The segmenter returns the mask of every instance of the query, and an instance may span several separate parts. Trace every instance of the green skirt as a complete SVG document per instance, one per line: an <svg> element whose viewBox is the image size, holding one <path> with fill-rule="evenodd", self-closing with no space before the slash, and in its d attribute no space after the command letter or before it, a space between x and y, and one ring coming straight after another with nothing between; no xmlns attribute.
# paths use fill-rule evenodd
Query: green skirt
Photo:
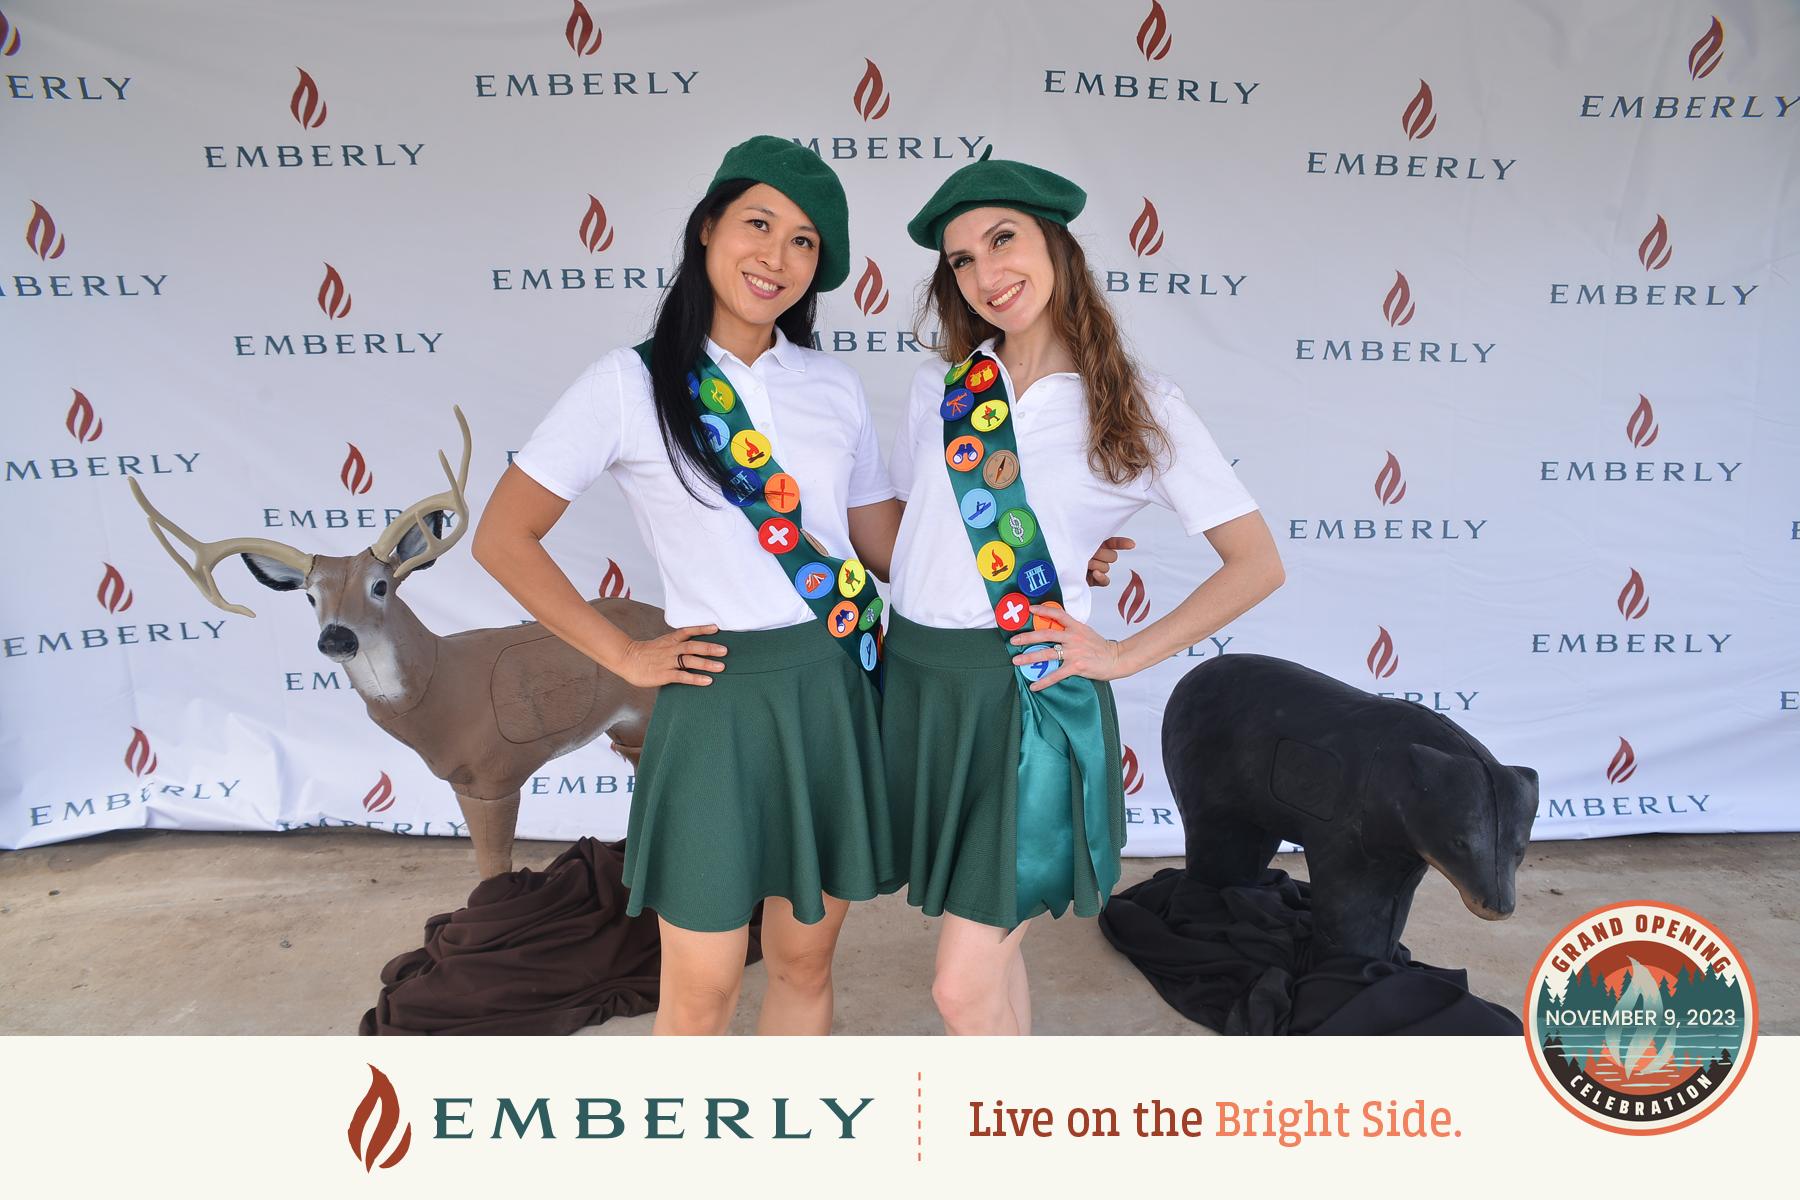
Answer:
<svg viewBox="0 0 1800 1200"><path fill-rule="evenodd" d="M1021 732L1020 704L1011 657L1016 652L999 629L955 630L922 626L893 612L887 636L882 731L896 860L906 871L908 901L933 916L948 912L979 923L1011 930L1017 921L1018 778ZM1116 862L1126 840L1120 743L1114 699L1108 683L1076 678L1056 686L1093 686L1100 701L1106 756L1114 766L1106 782L1110 844L1102 850ZM1096 917L1109 897L1100 894L1084 829L1079 781L1071 765L1068 862L1076 916ZM1049 910L1040 902L1024 918Z"/></svg>
<svg viewBox="0 0 1800 1200"><path fill-rule="evenodd" d="M724 668L709 686L667 685L656 699L632 796L624 866L630 916L649 908L678 928L713 932L745 926L759 900L776 895L791 901L797 919L812 925L825 917L821 894L863 901L901 886L895 866L879 743L879 699L856 666L817 621L770 631L720 632L710 638L728 647Z"/></svg>

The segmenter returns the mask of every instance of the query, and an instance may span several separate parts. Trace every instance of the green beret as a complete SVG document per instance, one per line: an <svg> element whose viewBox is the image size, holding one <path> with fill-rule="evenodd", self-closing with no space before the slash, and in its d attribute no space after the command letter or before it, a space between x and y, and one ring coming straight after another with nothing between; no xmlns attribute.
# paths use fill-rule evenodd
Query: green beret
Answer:
<svg viewBox="0 0 1800 1200"><path fill-rule="evenodd" d="M990 145L979 161L967 165L952 174L906 226L912 240L925 248L940 252L945 226L956 217L973 209L992 206L1016 209L1065 226L1083 210L1087 194L1073 182L1050 171L1021 162L1006 160L989 160Z"/></svg>
<svg viewBox="0 0 1800 1200"><path fill-rule="evenodd" d="M757 135L733 147L726 154L708 190L727 180L748 179L774 187L797 205L819 231L821 246L815 286L819 292L831 291L843 283L849 272L848 212L845 192L835 172L817 153L793 141L770 135Z"/></svg>

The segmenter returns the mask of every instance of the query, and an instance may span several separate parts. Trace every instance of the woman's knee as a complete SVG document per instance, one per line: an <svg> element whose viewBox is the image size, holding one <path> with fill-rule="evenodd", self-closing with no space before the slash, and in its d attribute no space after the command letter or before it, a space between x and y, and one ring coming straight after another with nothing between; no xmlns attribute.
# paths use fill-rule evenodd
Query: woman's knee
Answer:
<svg viewBox="0 0 1800 1200"><path fill-rule="evenodd" d="M690 1031L723 1032L729 1025L735 1010L738 988L718 980L690 979L664 981L659 999L659 1010L665 1018Z"/></svg>
<svg viewBox="0 0 1800 1200"><path fill-rule="evenodd" d="M996 971L990 965L954 961L939 964L934 976L931 993L940 1015L951 1024L979 1020L994 1011L1004 1002L1006 977L1004 967Z"/></svg>
<svg viewBox="0 0 1800 1200"><path fill-rule="evenodd" d="M817 993L830 990L832 983L832 966L836 942L795 947L785 947L776 952L765 946L765 959L770 977L785 987L804 993Z"/></svg>

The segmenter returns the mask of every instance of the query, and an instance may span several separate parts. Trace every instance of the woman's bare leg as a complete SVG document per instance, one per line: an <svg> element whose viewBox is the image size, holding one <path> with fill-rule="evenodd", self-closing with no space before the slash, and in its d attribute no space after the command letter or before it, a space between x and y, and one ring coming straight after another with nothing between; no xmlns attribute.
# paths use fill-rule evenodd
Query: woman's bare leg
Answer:
<svg viewBox="0 0 1800 1200"><path fill-rule="evenodd" d="M851 903L822 894L826 916L813 925L802 924L795 916L790 901L774 896L764 902L760 941L768 974L768 985L758 1023L758 1034L830 1034L834 1007L832 964L837 940Z"/></svg>

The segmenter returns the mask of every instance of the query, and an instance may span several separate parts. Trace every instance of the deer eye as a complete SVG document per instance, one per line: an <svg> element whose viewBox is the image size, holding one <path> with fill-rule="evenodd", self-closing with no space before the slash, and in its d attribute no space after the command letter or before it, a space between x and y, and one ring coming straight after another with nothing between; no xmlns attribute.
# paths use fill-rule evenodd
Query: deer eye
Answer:
<svg viewBox="0 0 1800 1200"><path fill-rule="evenodd" d="M308 593L306 597L311 606L317 608L317 601L315 597Z"/></svg>
<svg viewBox="0 0 1800 1200"><path fill-rule="evenodd" d="M377 580L372 587L372 594L377 597L386 596L388 589L388 584L386 580Z"/></svg>

